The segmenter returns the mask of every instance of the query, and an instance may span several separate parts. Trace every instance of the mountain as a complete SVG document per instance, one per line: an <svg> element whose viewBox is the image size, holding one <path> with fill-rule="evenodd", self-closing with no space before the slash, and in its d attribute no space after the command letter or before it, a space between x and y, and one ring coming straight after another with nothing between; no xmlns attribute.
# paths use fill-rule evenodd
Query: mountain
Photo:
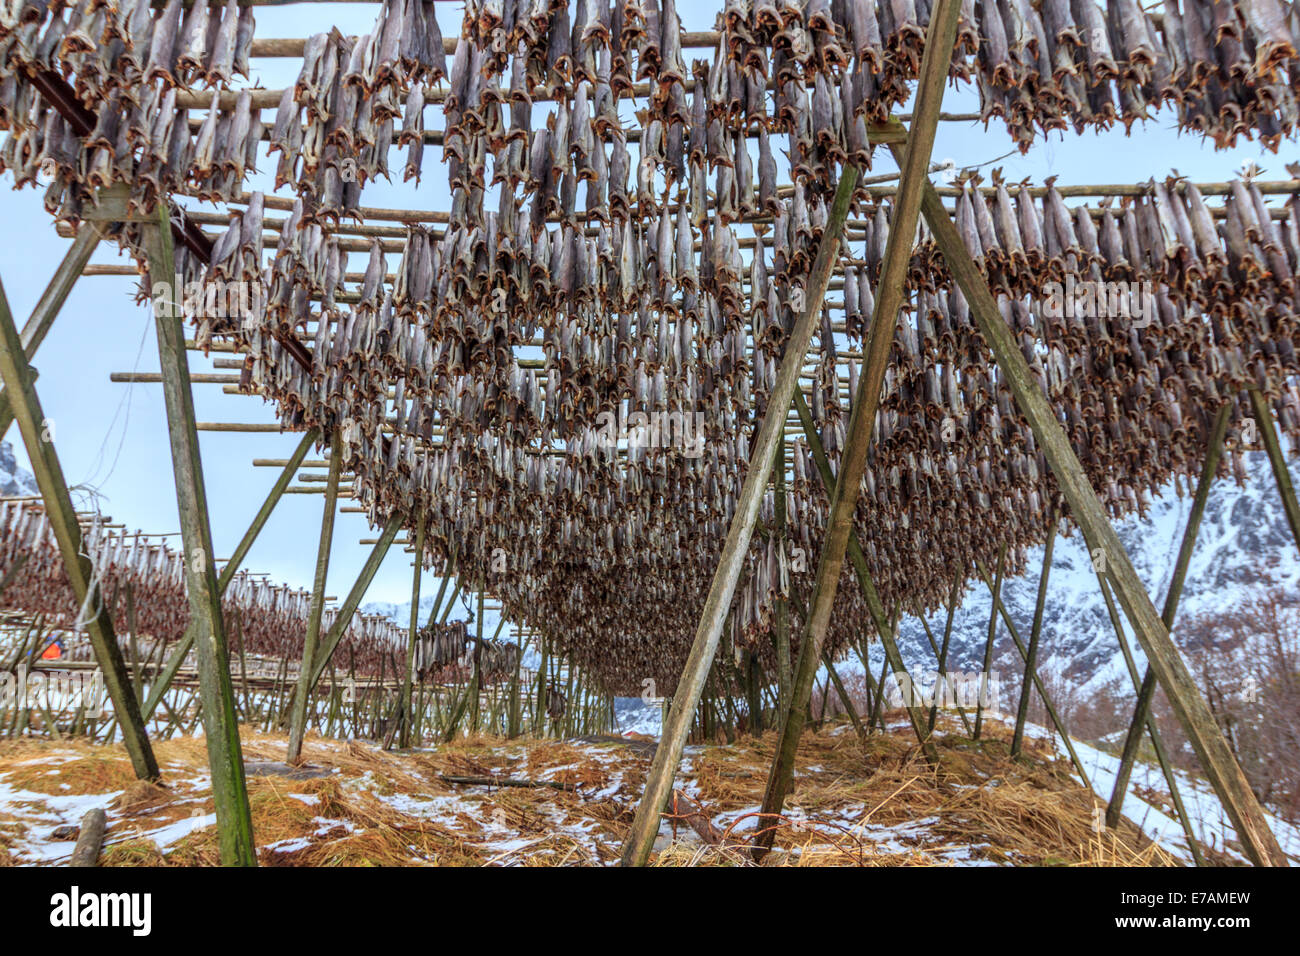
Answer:
<svg viewBox="0 0 1300 956"><path fill-rule="evenodd" d="M6 441L0 441L0 496L14 496L39 494L38 486L32 474L18 466L12 445Z"/></svg>
<svg viewBox="0 0 1300 956"><path fill-rule="evenodd" d="M1245 459L1247 483L1240 487L1230 478L1219 478L1212 487L1175 619L1175 635L1178 621L1208 611L1231 610L1249 600L1253 592L1268 590L1300 597L1300 555L1286 519L1268 459L1264 452L1249 452ZM1082 536L1074 529L1069 537L1056 538L1039 647L1040 674L1054 674L1081 697L1118 676L1128 681L1127 672ZM1142 516L1133 515L1117 523L1115 528L1138 574L1161 610L1192 503L1193 486L1180 498L1170 484ZM971 582L954 617L949 670L976 673L981 669L992 601L984 584ZM1029 641L1044 548L1030 550L1024 576L1003 580L1002 598L1022 640ZM900 644L910 671L934 671L936 661L919 621L900 622ZM1000 621L993 666L1004 678L1021 673L1024 664ZM947 612L937 612L927 618L936 640L941 640ZM1125 620L1126 634L1140 662L1142 655ZM1289 462L1293 480L1300 484L1300 464ZM875 667L880 667L879 650L874 648Z"/></svg>

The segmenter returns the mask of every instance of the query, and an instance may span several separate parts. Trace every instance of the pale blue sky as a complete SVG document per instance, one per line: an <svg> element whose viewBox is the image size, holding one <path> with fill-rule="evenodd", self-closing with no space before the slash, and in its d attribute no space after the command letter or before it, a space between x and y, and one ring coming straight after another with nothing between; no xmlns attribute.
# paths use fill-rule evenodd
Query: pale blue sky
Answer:
<svg viewBox="0 0 1300 956"><path fill-rule="evenodd" d="M132 528L169 533L178 529L161 387L109 383L111 371L157 371L158 361L150 314L132 301L134 278L86 277L76 287L36 358L42 404L56 425L56 443L69 484L92 483L101 491L103 511ZM1244 161L1255 160L1266 170L1265 178L1284 178L1284 164L1300 158L1291 142L1278 155L1264 154L1256 143L1217 153L1197 136L1178 137L1172 129L1173 113L1165 111L1128 139L1120 128L1100 136L1054 136L1029 152L999 161L1012 181L1057 175L1060 183L1138 182L1177 170L1198 181L1228 179ZM253 457L286 458L300 439L298 435L201 433L201 443L217 558L228 556L279 470L251 467ZM0 220L5 224L0 273L17 321L22 324L71 241L59 238L36 190L13 191L8 176L0 191ZM311 586L323 499L317 494L285 497L248 558L247 567L298 586ZM347 35L370 30L377 10L371 3L258 8L258 37L302 36L336 25ZM987 133L976 124L941 123L933 158L953 158L962 166L985 162L1011 149L1009 137L996 124ZM364 204L446 210L450 195L439 175L438 150L430 146L425 153L426 173L418 190L400 183L367 186ZM331 559L329 594L342 597L370 551L357 540L373 536L362 515L340 514ZM193 390L199 420L272 422L271 408L256 398L223 395L220 385L199 384ZM394 549L372 585L367 600L403 602L410 596L410 556ZM278 89L292 82L298 69L294 60L256 61L261 85ZM957 113L977 110L976 96L967 89L948 92L944 108ZM439 17L445 36L459 33L461 5L438 3ZM682 12L686 30L711 29L713 12ZM103 247L94 256L95 263L124 263L115 250ZM24 467L28 462L16 428L7 435ZM214 370L200 354L190 356L192 372ZM878 151L876 173L893 169L885 150ZM425 580L426 595L436 581ZM255 180L249 188L270 187Z"/></svg>

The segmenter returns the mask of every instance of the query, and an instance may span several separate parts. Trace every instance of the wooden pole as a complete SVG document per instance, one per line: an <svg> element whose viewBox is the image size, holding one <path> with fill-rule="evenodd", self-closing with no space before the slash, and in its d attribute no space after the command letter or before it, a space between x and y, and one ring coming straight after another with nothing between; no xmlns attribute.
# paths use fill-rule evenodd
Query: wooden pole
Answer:
<svg viewBox="0 0 1300 956"><path fill-rule="evenodd" d="M342 467L342 446L339 430L334 428L330 437L331 454L309 615L306 629L298 684L292 708L286 761L293 766L301 762L301 751L306 728L308 698L314 685L312 674L320 637L333 535L337 511L338 491Z"/></svg>
<svg viewBox="0 0 1300 956"><path fill-rule="evenodd" d="M961 581L959 575L954 581L950 596L942 644L937 653L938 676L928 722L927 731L932 734L936 721L940 695L940 687L947 687L947 672L946 668L952 630ZM954 698L954 705L969 735L972 729L964 711Z"/></svg>
<svg viewBox="0 0 1300 956"><path fill-rule="evenodd" d="M1037 592L1035 609L1029 642L1025 657L1025 669L1010 752L1012 757L1018 756L1021 752L1025 727L1033 682L1037 682L1036 667L1037 652L1056 536L1059 522L1055 506L1052 511Z"/></svg>
<svg viewBox="0 0 1300 956"><path fill-rule="evenodd" d="M1061 720L1051 699L1035 671L1029 674L1044 704L1056 732L1060 734L1071 761L1086 787L1091 788L1091 784L1085 769L1074 748L1065 726ZM1023 661L1028 659L1027 648L1014 624L1004 603L999 596L994 600L995 610L1000 613L1015 646ZM976 566L982 580L992 593L993 589L991 581L982 563L977 560Z"/></svg>
<svg viewBox="0 0 1300 956"><path fill-rule="evenodd" d="M172 284L175 268L168 203L159 203L156 223L145 225L145 244L148 252L155 321L182 538L186 554L185 577L197 649L202 715L210 766L222 862L226 865L255 866L257 861L245 781L241 747L213 551L203 475L185 347L184 328L178 301L180 290L159 294Z"/></svg>
<svg viewBox="0 0 1300 956"><path fill-rule="evenodd" d="M1206 455L1166 595L1162 616L1163 626L1172 631L1177 608L1211 489L1219 464L1232 410L1231 404L1225 402L1216 412L1207 441ZM1149 723L1150 706L1156 685L1156 676L1149 664L1139 687L1133 716L1127 733L1111 798L1106 814L1107 825L1113 828L1118 826L1130 776L1139 748L1143 731ZM1105 568L1099 570L1103 585Z"/></svg>
<svg viewBox="0 0 1300 956"><path fill-rule="evenodd" d="M1247 389L1254 414L1270 462L1287 520L1298 548L1300 548L1300 506L1297 502L1296 492L1279 442L1272 412L1268 400L1256 386Z"/></svg>
<svg viewBox="0 0 1300 956"><path fill-rule="evenodd" d="M792 700L783 717L778 747L769 774L762 810L770 820L780 813L793 780L794 757L836 594L862 483L866 460L899 314L904 301L907 274L919 219L921 187L928 184L928 169L961 6L960 0L936 0L931 12L916 97L915 117L900 166L902 173L881 269L872 323L864 349L863 371L850 415L848 432L833 493L809 610L803 625ZM755 858L760 860L775 838L775 830L767 827L756 840Z"/></svg>
<svg viewBox="0 0 1300 956"><path fill-rule="evenodd" d="M84 222L79 228L73 243L37 303L19 335L25 357L30 363L100 240L95 224ZM6 434L14 419L14 413L6 390L0 387L0 439Z"/></svg>
<svg viewBox="0 0 1300 956"><path fill-rule="evenodd" d="M314 428L307 432L284 468L255 517L218 577L218 594L223 596L251 547L259 535L302 461L315 441L318 431ZM161 699L168 689L193 646L195 630L190 626L155 679L142 709L145 722L151 719Z"/></svg>
<svg viewBox="0 0 1300 956"><path fill-rule="evenodd" d="M1190 851L1197 866L1206 865L1185 807L1159 731L1153 716L1148 714L1146 720L1146 727L1170 793L1171 799L1187 840ZM1136 664L1126 638L1116 605L1104 576L1098 573L1098 582L1105 601L1109 618L1116 635L1135 690L1140 691L1141 681ZM1110 823L1108 806L1107 826L1118 825L1118 816L1114 824Z"/></svg>
<svg viewBox="0 0 1300 956"><path fill-rule="evenodd" d="M157 779L159 771L109 612L104 605L96 570L84 550L82 532L51 434L32 379L31 370L3 288L0 283L0 376L3 380L14 418L17 422L74 595L89 620L85 624L108 693L123 731L123 740L135 774L142 779Z"/></svg>
<svg viewBox="0 0 1300 956"><path fill-rule="evenodd" d="M410 702L412 690L415 651L419 625L419 606L426 527L426 514L421 508L417 521L409 630L406 664L404 671L398 717L400 728L399 746L404 749L408 748L411 742L410 735L411 716Z"/></svg>
<svg viewBox="0 0 1300 956"><path fill-rule="evenodd" d="M328 661L342 639L360 602L383 561L401 525L401 516L395 513L388 520L378 541L374 546L361 572L345 599L334 622L325 637L312 669L312 676L308 691L318 682Z"/></svg>
<svg viewBox="0 0 1300 956"><path fill-rule="evenodd" d="M74 850L69 863L69 867L96 867L103 845L107 821L105 809L96 808L90 810L83 816Z"/></svg>
<svg viewBox="0 0 1300 956"><path fill-rule="evenodd" d="M999 549L995 581L992 591L993 600L990 615L988 633L980 677L973 739L981 739L983 704L988 692L990 667L997 628L998 612L1006 552L1005 542Z"/></svg>
<svg viewBox="0 0 1300 956"><path fill-rule="evenodd" d="M1105 556L1110 580L1154 671L1239 836L1247 856L1258 865L1287 865L1287 861L1257 800L1146 591L1053 410L1037 384L1016 339L1000 313L993 296L933 187L927 183L922 207L935 240L970 307L972 315L1047 460L1092 554Z"/></svg>
<svg viewBox="0 0 1300 956"><path fill-rule="evenodd" d="M778 706L783 710L789 705L792 682L792 667L789 625L789 602L786 590L786 581L782 580L778 582L778 590L774 612L775 616L774 629L777 670ZM787 542L787 502L785 476L785 442L783 437L773 466L775 473L774 507L780 566L784 567L788 559Z"/></svg>
<svg viewBox="0 0 1300 956"><path fill-rule="evenodd" d="M893 672L900 686L907 689L903 702L916 735L929 760L937 759L925 727L925 716L913 692L913 684L908 676L896 639L897 615L890 621L867 568L865 555L855 533L848 538L847 551L870 615L880 637L886 660L887 669ZM801 394L795 393L794 404L812 453L815 466L827 495L831 494L835 484L829 461L805 400ZM884 685L883 678L878 688L883 695Z"/></svg>
<svg viewBox="0 0 1300 956"><path fill-rule="evenodd" d="M697 631L673 700L621 858L622 866L645 866L659 828L661 811L670 796L673 775L679 765L690 727L741 574L747 562L749 545L776 452L783 437L784 423L825 294L842 240L841 233L861 172L857 165L847 164L841 175L809 280L804 307L790 335L764 417L751 449L751 459Z"/></svg>

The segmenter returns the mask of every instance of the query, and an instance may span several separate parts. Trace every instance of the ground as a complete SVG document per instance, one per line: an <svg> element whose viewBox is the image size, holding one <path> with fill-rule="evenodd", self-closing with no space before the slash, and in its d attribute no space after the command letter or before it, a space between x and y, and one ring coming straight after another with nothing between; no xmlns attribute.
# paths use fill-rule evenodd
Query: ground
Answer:
<svg viewBox="0 0 1300 956"><path fill-rule="evenodd" d="M371 742L309 738L304 754L315 775L284 776L273 763L284 758L285 739L245 730L243 739L258 856L264 865L607 865L616 861L640 795L655 741L597 738L563 741L467 739L436 748L387 753ZM1162 865L1182 862L1170 846L1153 843L1132 823L1097 832L1094 799L1077 784L1046 738L1031 739L1025 759L1009 760L1006 730L996 724L983 742L948 733L938 739L938 768L931 768L902 732L859 739L849 726L836 724L805 736L798 752L796 786L766 865ZM100 865L206 865L219 860L203 738L178 738L155 745L164 776L161 786L135 781L121 747L29 739L0 743L0 865L66 863L74 843L54 833L96 806L108 809L109 826ZM660 865L734 865L748 862L742 846L754 829L776 735L689 748L676 786L710 819L723 845L709 845L684 819L665 819L653 860ZM494 776L574 785L575 790L494 787L447 782L454 777Z"/></svg>

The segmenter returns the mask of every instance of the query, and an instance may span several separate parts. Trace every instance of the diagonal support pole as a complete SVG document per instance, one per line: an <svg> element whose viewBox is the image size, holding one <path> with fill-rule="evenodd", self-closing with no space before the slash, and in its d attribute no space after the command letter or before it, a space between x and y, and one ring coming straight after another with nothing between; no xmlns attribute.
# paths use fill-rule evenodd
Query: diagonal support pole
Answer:
<svg viewBox="0 0 1300 956"><path fill-rule="evenodd" d="M992 591L993 602L991 608L989 625L980 678L973 739L978 740L981 735L984 704L988 694L989 674L992 658L992 653L997 631L998 611L1006 554L1006 546L1004 542L999 549L995 581Z"/></svg>
<svg viewBox="0 0 1300 956"><path fill-rule="evenodd" d="M792 698L782 720L780 737L769 775L762 808L767 820L779 814L793 782L794 757L805 720L804 716L835 599L857 503L900 310L904 302L907 275L920 214L921 187L928 184L929 164L961 7L961 0L937 0L931 11L915 102L914 119L902 162L900 184L880 274L873 318L864 351L862 376L853 403L841 462L832 499L807 618L804 622ZM775 829L768 827L759 834L754 851L756 860L762 857L775 839Z"/></svg>
<svg viewBox="0 0 1300 956"><path fill-rule="evenodd" d="M1036 671L1026 671L1044 704L1055 730L1061 737L1066 750L1085 787L1091 790L1091 783L1082 762L1074 748L1073 743L1048 693ZM1027 648L1010 616L1005 604L998 595L994 599L994 611L1000 615L1022 660L1028 661ZM977 572L992 594L993 586L984 565L977 559L976 564Z"/></svg>
<svg viewBox="0 0 1300 956"><path fill-rule="evenodd" d="M935 240L970 307L972 315L1047 460L1091 553L1106 557L1111 582L1149 662L1234 827L1248 857L1257 864L1284 866L1288 863L1262 809L1144 587L1053 410L1038 385L983 276L964 245L936 190L927 183L923 198L923 210Z"/></svg>
<svg viewBox="0 0 1300 956"><path fill-rule="evenodd" d="M181 313L177 300L180 290L168 290L176 269L167 203L159 203L156 222L144 226L162 379L183 545L186 553L185 578L197 651L203 725L209 758L222 864L252 866L257 863L232 683L212 546L211 534Z"/></svg>
<svg viewBox="0 0 1300 956"><path fill-rule="evenodd" d="M292 479L314 443L318 434L317 429L313 428L307 432L291 457L247 530L218 577L217 585L218 595L222 597ZM188 627L152 685L143 707L143 718L148 723L193 646L195 629Z"/></svg>
<svg viewBox="0 0 1300 956"><path fill-rule="evenodd" d="M1226 402L1217 410L1207 442L1206 456L1166 595L1162 617L1165 627L1172 630L1176 612L1210 492L1219 464L1232 409ZM1125 741L1110 802L1106 814L1106 823L1112 828L1118 826L1129 780L1139 748L1144 727L1149 723L1150 707L1156 684L1155 673L1149 664L1139 686L1134 712Z"/></svg>
<svg viewBox="0 0 1300 956"><path fill-rule="evenodd" d="M1268 456L1283 505L1285 514L1298 548L1300 548L1300 506L1278 437L1271 408L1267 399L1257 387L1250 387L1248 391L1254 414Z"/></svg>
<svg viewBox="0 0 1300 956"><path fill-rule="evenodd" d="M1033 684L1038 682L1036 663L1055 542L1059 523L1057 512L1053 507L1037 591L1035 609L1028 646L1025 657L1025 669L1010 751L1012 758L1020 755L1022 749L1024 733Z"/></svg>
<svg viewBox="0 0 1300 956"><path fill-rule="evenodd" d="M312 677L307 689L308 696L320 678L327 664L350 625L353 616L401 527L401 516L395 513L388 520L359 575L345 599L334 621L322 642L311 671Z"/></svg>
<svg viewBox="0 0 1300 956"><path fill-rule="evenodd" d="M301 762L301 752L306 726L308 701L312 684L312 666L316 656L324 607L326 585L336 516L339 485L342 468L342 450L339 432L336 427L331 434L331 452L311 601L305 636L297 690L293 700L286 760L291 766Z"/></svg>
<svg viewBox="0 0 1300 956"><path fill-rule="evenodd" d="M410 747L410 700L412 691L414 662L416 643L419 627L419 607L426 529L426 513L421 509L417 521L410 619L406 664L403 679L398 718L400 729L399 746L403 749ZM444 577L443 588L447 581Z"/></svg>
<svg viewBox="0 0 1300 956"><path fill-rule="evenodd" d="M948 604L944 634L941 646L935 649L938 668L938 681L936 685L928 720L927 733L932 734L935 726L940 698L940 687L947 689L947 663L956 608L958 604L961 581L960 575L954 581ZM959 704L954 693L954 705L968 735L973 731L964 709ZM921 619L932 646L934 642L927 622L922 614Z"/></svg>
<svg viewBox="0 0 1300 956"><path fill-rule="evenodd" d="M74 594L83 611L93 609L94 613L85 625L122 733L124 744L137 778L152 780L160 776L125 661L91 561L84 552L82 533L62 470L32 379L31 370L3 288L0 284L0 372L14 417L17 421Z"/></svg>
<svg viewBox="0 0 1300 956"><path fill-rule="evenodd" d="M784 425L817 317L821 310L843 239L841 234L862 170L848 163L842 172L807 287L804 308L791 331L764 418L755 437L745 478L689 655L672 702L638 808L620 860L623 866L645 866L660 825L660 814L669 797L674 773L679 765L694 714L710 670L739 579L748 558L749 546L777 450L783 439Z"/></svg>
<svg viewBox="0 0 1300 956"><path fill-rule="evenodd" d="M909 677L897 643L897 614L891 619L887 614L867 568L865 556L855 532L848 539L847 551L870 615L880 637L886 660L883 671L891 671L903 692L903 702L916 735L928 760L933 763L937 758L925 727L925 717L914 692L914 684ZM800 392L795 392L794 404L825 491L830 496L835 486L835 479L826 453L805 400ZM884 676L875 690L878 702L884 698ZM864 667L868 681L872 678L864 657ZM872 712L879 712L882 707L876 706Z"/></svg>
<svg viewBox="0 0 1300 956"><path fill-rule="evenodd" d="M99 236L93 223L82 223L69 250L61 262L20 333L20 339L27 361L32 360L98 244ZM0 389L0 439L7 433L14 420L14 413L7 391Z"/></svg>
<svg viewBox="0 0 1300 956"><path fill-rule="evenodd" d="M1184 804L1161 736L1153 716L1148 713L1145 725L1170 792L1170 796L1196 866L1206 865ZM1140 690L1141 682L1137 667L1124 632L1118 611L1104 576L1098 572L1097 577L1111 623L1117 637L1125 663L1136 691ZM1109 822L1109 807L1107 813L1107 827L1118 825L1119 815L1115 816L1115 823Z"/></svg>

